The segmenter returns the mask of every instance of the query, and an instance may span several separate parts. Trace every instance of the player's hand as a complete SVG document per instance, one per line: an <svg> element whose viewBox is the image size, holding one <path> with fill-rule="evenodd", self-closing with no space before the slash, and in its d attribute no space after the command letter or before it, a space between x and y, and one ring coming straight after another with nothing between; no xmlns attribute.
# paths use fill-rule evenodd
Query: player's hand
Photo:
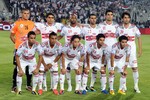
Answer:
<svg viewBox="0 0 150 100"><path fill-rule="evenodd" d="M142 53L142 51L138 51L138 57L141 57Z"/></svg>
<svg viewBox="0 0 150 100"><path fill-rule="evenodd" d="M123 72L123 75L127 75L127 71L125 69Z"/></svg>
<svg viewBox="0 0 150 100"><path fill-rule="evenodd" d="M90 67L88 65L84 70L84 72L88 74L90 70Z"/></svg>
<svg viewBox="0 0 150 100"><path fill-rule="evenodd" d="M50 64L47 64L47 67L50 69L52 66L51 62Z"/></svg>
<svg viewBox="0 0 150 100"><path fill-rule="evenodd" d="M44 70L45 72L49 70L48 66L44 66Z"/></svg>
<svg viewBox="0 0 150 100"><path fill-rule="evenodd" d="M109 74L112 75L114 75L114 70L110 70Z"/></svg>
<svg viewBox="0 0 150 100"><path fill-rule="evenodd" d="M61 69L62 74L65 74L66 73L66 69L64 68Z"/></svg>
<svg viewBox="0 0 150 100"><path fill-rule="evenodd" d="M36 68L33 72L34 75L37 75L39 73L39 69Z"/></svg>
<svg viewBox="0 0 150 100"><path fill-rule="evenodd" d="M24 73L22 69L18 71L18 74L20 77L23 76Z"/></svg>

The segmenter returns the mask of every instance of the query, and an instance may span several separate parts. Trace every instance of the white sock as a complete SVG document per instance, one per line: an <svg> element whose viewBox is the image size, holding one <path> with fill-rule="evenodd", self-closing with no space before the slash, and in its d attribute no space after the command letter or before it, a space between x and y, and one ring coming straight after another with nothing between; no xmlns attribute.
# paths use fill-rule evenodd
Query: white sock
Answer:
<svg viewBox="0 0 150 100"><path fill-rule="evenodd" d="M68 87L72 86L71 85L71 75L70 71L67 70L66 75L67 80L68 84Z"/></svg>
<svg viewBox="0 0 150 100"><path fill-rule="evenodd" d="M101 85L101 89L104 90L106 89L106 85L107 79L106 78L106 74L101 74L101 79L100 77Z"/></svg>
<svg viewBox="0 0 150 100"><path fill-rule="evenodd" d="M54 72L50 71L50 76L51 80L50 89L53 89L53 73Z"/></svg>
<svg viewBox="0 0 150 100"><path fill-rule="evenodd" d="M63 90L64 90L64 84L65 76L66 75L60 74L60 89Z"/></svg>
<svg viewBox="0 0 150 100"><path fill-rule="evenodd" d="M35 91L36 89L37 83L38 85L38 80L39 74L35 75L33 75L33 84L32 91Z"/></svg>
<svg viewBox="0 0 150 100"><path fill-rule="evenodd" d="M44 73L39 73L39 77L38 82L39 89L42 89L43 77Z"/></svg>
<svg viewBox="0 0 150 100"><path fill-rule="evenodd" d="M121 76L120 79L120 83L119 90L123 90L124 88L125 83L126 85L126 77L125 76Z"/></svg>
<svg viewBox="0 0 150 100"><path fill-rule="evenodd" d="M88 79L88 75L84 73L83 76L82 80L82 84L83 90L86 90L87 83Z"/></svg>
<svg viewBox="0 0 150 100"><path fill-rule="evenodd" d="M94 70L91 74L91 80L90 87L93 87L96 80L96 78L97 72L94 72Z"/></svg>
<svg viewBox="0 0 150 100"><path fill-rule="evenodd" d="M17 87L18 91L21 91L22 81L22 77L21 77L17 75L16 79L17 77Z"/></svg>
<svg viewBox="0 0 150 100"><path fill-rule="evenodd" d="M46 73L44 73L43 78L43 87L47 87L46 78Z"/></svg>
<svg viewBox="0 0 150 100"><path fill-rule="evenodd" d="M76 75L76 79L75 77L76 81L76 86L75 90L80 90L81 82L81 75Z"/></svg>
<svg viewBox="0 0 150 100"><path fill-rule="evenodd" d="M57 89L58 81L58 77L59 79L58 74L58 72L53 72L53 87L54 85L53 89Z"/></svg>
<svg viewBox="0 0 150 100"><path fill-rule="evenodd" d="M114 75L110 75L109 78L109 84L110 90L113 90L114 79Z"/></svg>
<svg viewBox="0 0 150 100"><path fill-rule="evenodd" d="M138 71L134 72L133 72L134 84L135 87L139 87L138 86L139 75Z"/></svg>

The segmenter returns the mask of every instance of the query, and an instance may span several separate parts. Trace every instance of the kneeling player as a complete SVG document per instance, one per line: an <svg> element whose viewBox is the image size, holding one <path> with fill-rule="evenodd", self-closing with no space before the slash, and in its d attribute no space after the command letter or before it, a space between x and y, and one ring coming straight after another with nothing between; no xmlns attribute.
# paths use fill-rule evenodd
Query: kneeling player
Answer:
<svg viewBox="0 0 150 100"><path fill-rule="evenodd" d="M119 38L119 42L114 44L112 47L111 58L111 67L109 69L110 72L108 73L110 74L109 79L110 93L111 95L115 95L113 88L114 78L114 68L116 67L118 68L118 72L122 73L121 74L120 80L120 84L118 92L119 93L123 95L125 95L126 94L124 90L124 86L126 83L126 77L127 73L126 69L129 62L129 58L131 50L130 51L131 47L127 44L128 38L125 36L120 36Z"/></svg>
<svg viewBox="0 0 150 100"><path fill-rule="evenodd" d="M85 65L88 67L85 67L83 76L82 83L83 89L82 94L86 94L86 88L88 79L88 75L91 68L92 69L94 67L95 67L100 70L102 66L103 68L104 66L104 62L105 58L106 48L107 47L104 43L105 37L103 34L98 34L96 37L96 42L93 43L89 45L86 56L86 60L87 64ZM106 84L104 83L103 83L101 84Z"/></svg>
<svg viewBox="0 0 150 100"><path fill-rule="evenodd" d="M44 41L41 45L43 49L44 52L43 57L42 63L40 68L39 81L39 90L38 92L41 96L42 92L42 88L43 76L44 72L46 72L49 68L52 73L51 80L53 81L50 83L54 83L52 85L53 93L56 95L60 94L59 93L57 89L58 79L58 66L57 61L60 59L61 55L61 47L62 47L60 43L58 42L57 41L57 34L55 32L51 32L49 35L49 40L45 42Z"/></svg>
<svg viewBox="0 0 150 100"><path fill-rule="evenodd" d="M18 91L17 94L21 94L22 77L24 75L25 71L25 67L28 66L29 66L29 73L34 75L33 77L33 81L32 94L37 94L35 90L38 82L39 69L41 64L42 58L42 56L43 52L41 47L40 44L35 41L36 36L34 32L32 31L31 30L28 34L28 40L24 42L19 47L16 54L16 60L18 67L17 65L18 70L17 79L17 87ZM39 56L38 65L36 62L35 53L38 52Z"/></svg>
<svg viewBox="0 0 150 100"><path fill-rule="evenodd" d="M80 42L80 37L77 35L73 35L71 39L70 43L65 44L65 45L62 50L62 65L60 77L60 94L63 94L64 92L64 83L66 71L67 66L70 65L70 68L75 70L76 75L75 80L76 78L76 84L75 93L77 94L81 94L80 90L81 82L81 76L83 63L84 57L84 48L82 44Z"/></svg>

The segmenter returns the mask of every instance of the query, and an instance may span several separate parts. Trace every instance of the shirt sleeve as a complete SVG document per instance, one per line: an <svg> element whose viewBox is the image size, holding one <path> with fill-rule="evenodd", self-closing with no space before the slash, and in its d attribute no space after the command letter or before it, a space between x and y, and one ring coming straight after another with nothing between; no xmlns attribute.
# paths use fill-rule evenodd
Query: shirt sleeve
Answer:
<svg viewBox="0 0 150 100"><path fill-rule="evenodd" d="M60 34L61 36L65 36L66 32L66 28L64 28L66 27L62 28L62 30Z"/></svg>
<svg viewBox="0 0 150 100"><path fill-rule="evenodd" d="M17 22L15 22L12 27L11 29L11 33L15 34L17 31L17 25L18 27Z"/></svg>
<svg viewBox="0 0 150 100"><path fill-rule="evenodd" d="M111 54L115 54L116 52L116 45L113 45L112 47Z"/></svg>
<svg viewBox="0 0 150 100"><path fill-rule="evenodd" d="M20 57L22 55L24 48L25 47L21 44L17 50L16 55Z"/></svg>
<svg viewBox="0 0 150 100"><path fill-rule="evenodd" d="M41 30L42 25L40 24L42 23L35 23L35 30Z"/></svg>
<svg viewBox="0 0 150 100"><path fill-rule="evenodd" d="M86 53L90 54L92 50L92 44L90 44L87 49Z"/></svg>
<svg viewBox="0 0 150 100"><path fill-rule="evenodd" d="M136 37L140 37L141 34L138 28L136 26L135 29Z"/></svg>
<svg viewBox="0 0 150 100"><path fill-rule="evenodd" d="M58 32L61 32L63 27L65 26L61 23L57 23L56 28L57 26Z"/></svg>
<svg viewBox="0 0 150 100"><path fill-rule="evenodd" d="M37 48L38 55L43 55L44 54L44 50L42 48L40 44L39 45L38 43Z"/></svg>
<svg viewBox="0 0 150 100"><path fill-rule="evenodd" d="M131 46L129 45L127 49L126 56L130 56L131 52Z"/></svg>

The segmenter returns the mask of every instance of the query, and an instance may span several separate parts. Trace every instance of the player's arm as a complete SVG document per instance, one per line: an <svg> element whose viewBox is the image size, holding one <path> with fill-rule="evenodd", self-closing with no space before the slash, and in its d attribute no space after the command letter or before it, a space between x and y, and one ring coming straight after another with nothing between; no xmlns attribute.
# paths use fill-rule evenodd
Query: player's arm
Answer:
<svg viewBox="0 0 150 100"><path fill-rule="evenodd" d="M110 59L111 61L111 63L110 74L114 74L114 62L116 50L115 50L114 46L112 46L112 50Z"/></svg>
<svg viewBox="0 0 150 100"><path fill-rule="evenodd" d="M142 41L140 37L136 38L138 39L138 45L139 49L138 52L138 56L139 58L142 54Z"/></svg>
<svg viewBox="0 0 150 100"><path fill-rule="evenodd" d="M15 34L13 33L11 33L10 36L11 41L15 44Z"/></svg>
<svg viewBox="0 0 150 100"><path fill-rule="evenodd" d="M66 27L62 28L62 30L60 34L57 38L59 40L63 38L64 35L65 37L66 32L66 28L64 28Z"/></svg>
<svg viewBox="0 0 150 100"><path fill-rule="evenodd" d="M66 73L65 66L65 54L63 52L61 58L62 56L62 74L65 74Z"/></svg>

